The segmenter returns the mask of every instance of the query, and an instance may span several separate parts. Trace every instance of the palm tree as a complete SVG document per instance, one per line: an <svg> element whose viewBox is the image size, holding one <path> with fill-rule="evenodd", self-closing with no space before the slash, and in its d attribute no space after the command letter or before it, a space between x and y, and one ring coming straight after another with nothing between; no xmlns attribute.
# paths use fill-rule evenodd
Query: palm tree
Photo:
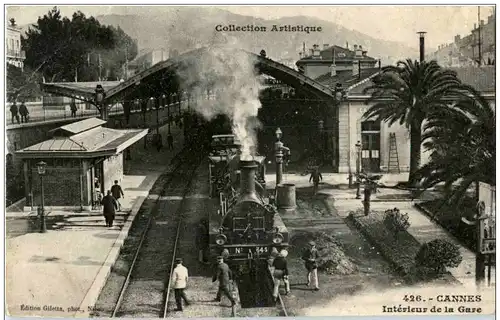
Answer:
<svg viewBox="0 0 500 320"><path fill-rule="evenodd" d="M418 180L415 175L420 165L421 142L422 132L422 124L429 114L435 110L446 106L445 98L463 94L464 87L454 71L442 69L435 61L425 62L419 62L408 59L404 61L399 61L396 66L388 66L383 68L380 74L373 79L373 84L365 89L363 93L371 93L371 97L367 100L366 104L374 104L364 113L363 118L383 121L391 125L396 122L407 127L410 131L410 164L409 185L414 186Z"/></svg>
<svg viewBox="0 0 500 320"><path fill-rule="evenodd" d="M463 97L453 106L449 106L431 114L424 128L423 140L424 146L432 151L429 162L420 169L417 175L421 178L423 187L427 188L444 181L446 192L445 199L452 203L458 204L471 184L480 181L495 185L496 153L496 133L495 112L493 108L483 96L473 88L468 88L469 97ZM452 191L451 186L456 183L458 185Z"/></svg>

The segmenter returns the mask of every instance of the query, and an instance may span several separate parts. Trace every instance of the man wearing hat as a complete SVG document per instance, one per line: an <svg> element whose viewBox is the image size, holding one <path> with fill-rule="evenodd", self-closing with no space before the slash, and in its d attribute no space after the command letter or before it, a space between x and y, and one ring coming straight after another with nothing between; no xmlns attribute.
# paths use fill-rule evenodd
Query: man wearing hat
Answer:
<svg viewBox="0 0 500 320"><path fill-rule="evenodd" d="M305 266L307 270L307 286L311 286L311 275L314 282L314 290L317 291L319 290L317 270L318 265L317 264L317 260L319 257L318 252L315 246L315 242L311 240L308 244L309 246L304 251L302 258L305 262Z"/></svg>
<svg viewBox="0 0 500 320"><path fill-rule="evenodd" d="M274 270L273 274L274 280L274 287L273 296L275 300L278 298L280 283L281 285L281 279L285 283L286 293L287 296L290 291L290 284L288 278L289 273L288 272L287 263L286 258L288 254L287 250L281 250L276 258L274 259L273 264Z"/></svg>
<svg viewBox="0 0 500 320"><path fill-rule="evenodd" d="M212 278L213 282L219 280L219 286L216 298L213 300L219 302L221 301L221 296L224 295L231 301L231 306L234 306L236 303L230 292L230 280L232 280L232 273L228 265L224 262L224 258L221 256L217 256L217 262L216 271Z"/></svg>
<svg viewBox="0 0 500 320"><path fill-rule="evenodd" d="M186 267L182 265L182 258L178 258L174 261L176 262L176 266L173 271L172 276L172 286L174 289L175 299L177 307L176 311L183 311L182 300L184 300L186 306L190 304L185 294L184 289L186 288L188 279L188 271Z"/></svg>

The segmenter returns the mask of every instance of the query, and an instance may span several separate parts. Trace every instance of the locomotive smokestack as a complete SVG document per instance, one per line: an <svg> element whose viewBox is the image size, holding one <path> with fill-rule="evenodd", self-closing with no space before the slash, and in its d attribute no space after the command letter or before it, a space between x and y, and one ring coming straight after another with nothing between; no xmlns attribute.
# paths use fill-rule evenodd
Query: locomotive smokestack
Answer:
<svg viewBox="0 0 500 320"><path fill-rule="evenodd" d="M240 160L240 187L241 197L255 196L255 174L257 166L253 160Z"/></svg>
<svg viewBox="0 0 500 320"><path fill-rule="evenodd" d="M416 33L420 34L419 35L420 45L420 62L423 62L425 59L425 34L428 32L422 31Z"/></svg>

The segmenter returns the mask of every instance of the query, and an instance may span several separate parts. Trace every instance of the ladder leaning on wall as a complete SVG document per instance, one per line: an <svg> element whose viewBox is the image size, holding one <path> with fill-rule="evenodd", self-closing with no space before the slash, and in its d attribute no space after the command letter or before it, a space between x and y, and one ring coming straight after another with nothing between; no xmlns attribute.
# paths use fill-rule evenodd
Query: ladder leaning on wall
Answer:
<svg viewBox="0 0 500 320"><path fill-rule="evenodd" d="M388 172L391 173L396 173L394 172L400 173L399 159L398 155L396 139L396 136L394 132L389 133L389 153L388 168Z"/></svg>

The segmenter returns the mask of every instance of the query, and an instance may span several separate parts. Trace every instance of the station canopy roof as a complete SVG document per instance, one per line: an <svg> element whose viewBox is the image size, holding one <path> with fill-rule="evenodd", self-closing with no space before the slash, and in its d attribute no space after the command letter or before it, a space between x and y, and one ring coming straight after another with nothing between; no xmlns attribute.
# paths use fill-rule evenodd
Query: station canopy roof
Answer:
<svg viewBox="0 0 500 320"><path fill-rule="evenodd" d="M124 150L145 136L149 130L145 129L131 129L121 130L102 127L102 124L84 130L84 122L88 123L92 118L72 124L74 128L81 128L79 132L69 136L57 136L39 143L17 151L18 155L25 158L90 158L100 156L108 156L115 155ZM58 132L69 125L57 128L54 132ZM94 125L99 119L93 118Z"/></svg>

